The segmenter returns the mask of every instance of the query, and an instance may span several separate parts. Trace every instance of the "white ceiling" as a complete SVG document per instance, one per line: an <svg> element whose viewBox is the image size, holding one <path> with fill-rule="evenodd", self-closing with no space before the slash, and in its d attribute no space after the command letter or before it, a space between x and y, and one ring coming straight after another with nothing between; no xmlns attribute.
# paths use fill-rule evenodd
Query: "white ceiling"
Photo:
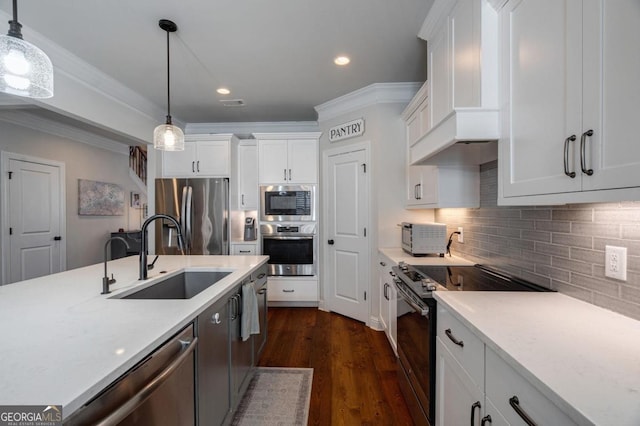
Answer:
<svg viewBox="0 0 640 426"><path fill-rule="evenodd" d="M158 27L158 19L172 19L179 27L171 36L172 115L185 122L200 123L271 121L313 121L318 117L313 107L373 83L425 81L426 75L426 44L416 36L434 0L103 0L23 0L18 2L19 21L25 26L24 39L29 40L28 28L35 30L166 110L166 33ZM351 57L352 63L342 69L333 64L333 57L343 53ZM219 99L244 99L246 106L239 108L222 107ZM0 9L11 14L11 0L0 0ZM228 87L233 92L225 97L214 91L220 86ZM0 32L6 33L8 26L0 23Z"/></svg>

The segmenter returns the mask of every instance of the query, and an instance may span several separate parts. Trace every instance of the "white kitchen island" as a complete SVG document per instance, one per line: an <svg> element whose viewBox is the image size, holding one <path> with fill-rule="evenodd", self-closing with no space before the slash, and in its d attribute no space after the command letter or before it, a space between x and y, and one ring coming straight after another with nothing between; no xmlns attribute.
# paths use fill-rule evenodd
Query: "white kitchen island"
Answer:
<svg viewBox="0 0 640 426"><path fill-rule="evenodd" d="M111 286L112 294L102 295L103 263L0 287L0 327L3 343L0 347L0 405L63 405L63 418L67 417L190 322L268 260L268 256L160 256L146 281L138 281L138 257L130 257L108 262L108 272L113 274L117 282ZM117 299L118 295L130 293L134 287L142 288L185 270L190 271L230 271L231 273L215 284L190 299L178 300L151 300Z"/></svg>

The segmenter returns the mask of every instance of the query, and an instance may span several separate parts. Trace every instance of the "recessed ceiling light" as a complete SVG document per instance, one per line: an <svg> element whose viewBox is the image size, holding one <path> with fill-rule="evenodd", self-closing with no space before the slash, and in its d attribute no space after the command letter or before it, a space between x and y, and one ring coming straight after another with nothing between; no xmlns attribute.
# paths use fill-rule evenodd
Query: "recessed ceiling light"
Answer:
<svg viewBox="0 0 640 426"><path fill-rule="evenodd" d="M224 95L227 95L231 93L229 89L222 87L221 87L217 89L217 93Z"/></svg>
<svg viewBox="0 0 640 426"><path fill-rule="evenodd" d="M346 65L350 63L350 58L346 56L339 56L334 59L334 63L337 65L342 66Z"/></svg>

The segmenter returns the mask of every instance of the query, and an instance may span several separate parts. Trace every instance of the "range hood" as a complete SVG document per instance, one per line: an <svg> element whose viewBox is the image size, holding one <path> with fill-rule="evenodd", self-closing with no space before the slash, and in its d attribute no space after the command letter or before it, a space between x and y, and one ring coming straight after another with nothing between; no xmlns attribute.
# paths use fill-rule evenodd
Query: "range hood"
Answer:
<svg viewBox="0 0 640 426"><path fill-rule="evenodd" d="M496 142L500 136L499 83L498 79L499 69L498 16L494 2L486 0L467 0L463 1L435 0L418 35L428 43L428 74L421 95L423 99L420 107L412 101L405 112L411 114L410 109L417 110L421 121L419 138L409 138L408 157L410 165L435 163L432 157L437 156L440 160L458 158L477 164L497 158ZM481 147L477 142L493 142ZM493 151L495 158L490 158Z"/></svg>
<svg viewBox="0 0 640 426"><path fill-rule="evenodd" d="M418 142L409 147L409 165L426 164L445 164L449 163L466 164L480 164L497 159L497 144L500 134L499 110L486 108L456 108L450 114L434 127L429 130Z"/></svg>

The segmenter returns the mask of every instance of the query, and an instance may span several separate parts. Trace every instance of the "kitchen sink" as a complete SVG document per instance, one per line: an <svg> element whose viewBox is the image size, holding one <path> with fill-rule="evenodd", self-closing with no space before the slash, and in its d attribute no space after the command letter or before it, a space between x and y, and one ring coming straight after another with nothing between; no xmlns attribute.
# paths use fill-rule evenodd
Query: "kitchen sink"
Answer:
<svg viewBox="0 0 640 426"><path fill-rule="evenodd" d="M139 291L120 297L122 299L189 299L193 297L219 281L231 273L227 271L187 271L174 276L169 277Z"/></svg>

